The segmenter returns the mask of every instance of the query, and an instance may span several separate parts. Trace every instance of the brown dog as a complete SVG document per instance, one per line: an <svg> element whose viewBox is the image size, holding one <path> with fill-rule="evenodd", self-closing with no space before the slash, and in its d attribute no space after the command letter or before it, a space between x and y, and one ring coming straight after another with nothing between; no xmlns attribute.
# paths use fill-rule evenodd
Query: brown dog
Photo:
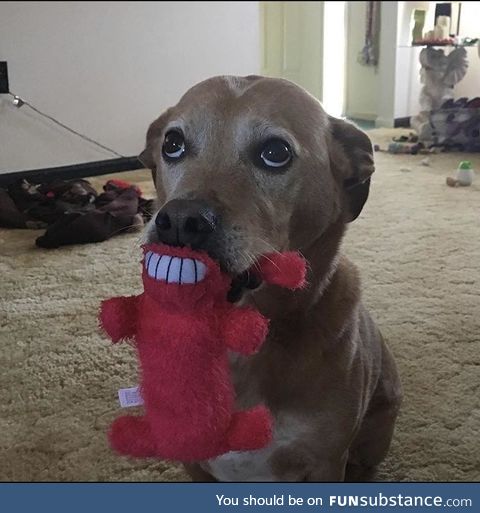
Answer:
<svg viewBox="0 0 480 513"><path fill-rule="evenodd" d="M258 355L247 358L232 354L232 370L238 398L238 408L248 408L263 401L275 415L274 443L262 450L243 453L234 452L186 467L193 479L236 481L323 481L358 480L368 478L387 453L401 399L401 387L393 358L360 299L360 284L357 270L338 250L347 224L358 216L368 196L370 177L374 170L371 144L367 136L353 125L326 115L319 102L295 84L281 79L253 77L214 77L191 88L178 103L153 122L148 131L146 148L140 157L153 171L162 208L146 229L146 239L174 244L189 244L206 250L237 278L231 292L233 301L241 296L241 287L254 288L246 272L259 255L275 250L296 249L309 261L308 289L296 293L265 286L244 294L243 300L252 302L271 320L269 336Z"/></svg>

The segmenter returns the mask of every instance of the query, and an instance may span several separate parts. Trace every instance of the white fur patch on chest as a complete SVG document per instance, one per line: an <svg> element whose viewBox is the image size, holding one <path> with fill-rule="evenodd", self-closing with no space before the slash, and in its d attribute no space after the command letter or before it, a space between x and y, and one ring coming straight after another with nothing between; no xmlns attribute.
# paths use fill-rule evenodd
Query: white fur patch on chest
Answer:
<svg viewBox="0 0 480 513"><path fill-rule="evenodd" d="M202 468L220 481L239 481L243 482L254 481L274 481L278 479L273 474L269 463L269 459L276 450L281 447L287 446L296 441L304 438L309 429L307 420L291 414L283 414L276 418L272 443L267 447L261 450L242 452L232 451L201 464Z"/></svg>

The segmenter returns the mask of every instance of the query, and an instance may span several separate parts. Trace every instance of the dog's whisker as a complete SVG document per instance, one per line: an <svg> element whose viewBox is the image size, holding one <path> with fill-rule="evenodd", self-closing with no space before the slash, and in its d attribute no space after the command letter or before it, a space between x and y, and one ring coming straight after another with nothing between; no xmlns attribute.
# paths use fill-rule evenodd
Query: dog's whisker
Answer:
<svg viewBox="0 0 480 513"><path fill-rule="evenodd" d="M263 258L270 262L278 271L282 271L281 270L278 265L267 256L265 255L263 255Z"/></svg>
<svg viewBox="0 0 480 513"><path fill-rule="evenodd" d="M279 253L281 252L270 243L268 241L261 237L255 236L250 236L247 240L247 242L251 245L256 242L260 245L265 247L265 251L267 251L273 253Z"/></svg>
<svg viewBox="0 0 480 513"><path fill-rule="evenodd" d="M132 228L142 229L141 228L141 226L137 224L132 224L127 226L126 226L114 231L110 234L110 238L119 233L126 232L127 232Z"/></svg>
<svg viewBox="0 0 480 513"><path fill-rule="evenodd" d="M265 240L258 237L250 237L248 240L251 246L254 241L256 241L260 243L267 247L267 251L278 254L281 252L276 249L269 243ZM257 269L255 270L261 271L258 264L257 257L253 257L250 253L248 256L252 259L252 265ZM277 264L264 254L261 256L270 262L279 270L280 270Z"/></svg>
<svg viewBox="0 0 480 513"><path fill-rule="evenodd" d="M262 244L264 244L268 250L272 253L278 253L276 254L282 253L272 245L265 240L260 238L256 239Z"/></svg>
<svg viewBox="0 0 480 513"><path fill-rule="evenodd" d="M240 257L245 264L248 270L248 268L249 268L256 263L255 260L252 255L244 251L240 252L238 256Z"/></svg>

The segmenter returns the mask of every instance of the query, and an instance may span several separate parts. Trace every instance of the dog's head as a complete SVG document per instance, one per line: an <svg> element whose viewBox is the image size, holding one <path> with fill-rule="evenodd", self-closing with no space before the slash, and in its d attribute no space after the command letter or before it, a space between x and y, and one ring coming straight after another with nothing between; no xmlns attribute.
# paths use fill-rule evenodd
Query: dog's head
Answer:
<svg viewBox="0 0 480 513"><path fill-rule="evenodd" d="M245 77L216 77L200 83L188 91L175 107L169 109L151 124L147 134L146 147L140 158L154 173L161 208L147 227L146 238L150 243L159 241L173 245L186 245L205 250L233 275L248 269L257 257L267 252L290 249L304 251L333 224L350 222L358 216L368 196L370 176L374 169L371 142L365 134L350 123L328 116L317 100L297 85L282 79L249 76Z"/></svg>

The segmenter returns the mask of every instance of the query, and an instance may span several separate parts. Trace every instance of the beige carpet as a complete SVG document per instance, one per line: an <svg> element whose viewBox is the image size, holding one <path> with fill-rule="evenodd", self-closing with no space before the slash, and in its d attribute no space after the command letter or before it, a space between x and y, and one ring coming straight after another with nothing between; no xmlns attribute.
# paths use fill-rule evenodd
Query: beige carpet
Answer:
<svg viewBox="0 0 480 513"><path fill-rule="evenodd" d="M364 297L397 358L405 389L405 400L389 458L382 467L379 477L385 480L480 480L480 173L473 187L456 189L445 187L445 179L464 155L433 155L430 167L420 166L421 156L393 156L379 152L370 200L360 219L352 225L345 242L345 250L359 266L363 275ZM1 230L0 241L0 480L114 480L186 480L180 468L160 462L130 461L112 455L106 443L105 432L110 421L118 414L116 389L136 384L136 364L130 347L112 347L96 333L96 309L102 297L139 291L137 235L120 236L104 243L46 251L33 247L37 231ZM146 192L152 192L147 171L121 175L139 182ZM385 143L392 132L372 131L374 138ZM471 156L476 168L480 171L480 156ZM93 181L100 186L105 177Z"/></svg>

